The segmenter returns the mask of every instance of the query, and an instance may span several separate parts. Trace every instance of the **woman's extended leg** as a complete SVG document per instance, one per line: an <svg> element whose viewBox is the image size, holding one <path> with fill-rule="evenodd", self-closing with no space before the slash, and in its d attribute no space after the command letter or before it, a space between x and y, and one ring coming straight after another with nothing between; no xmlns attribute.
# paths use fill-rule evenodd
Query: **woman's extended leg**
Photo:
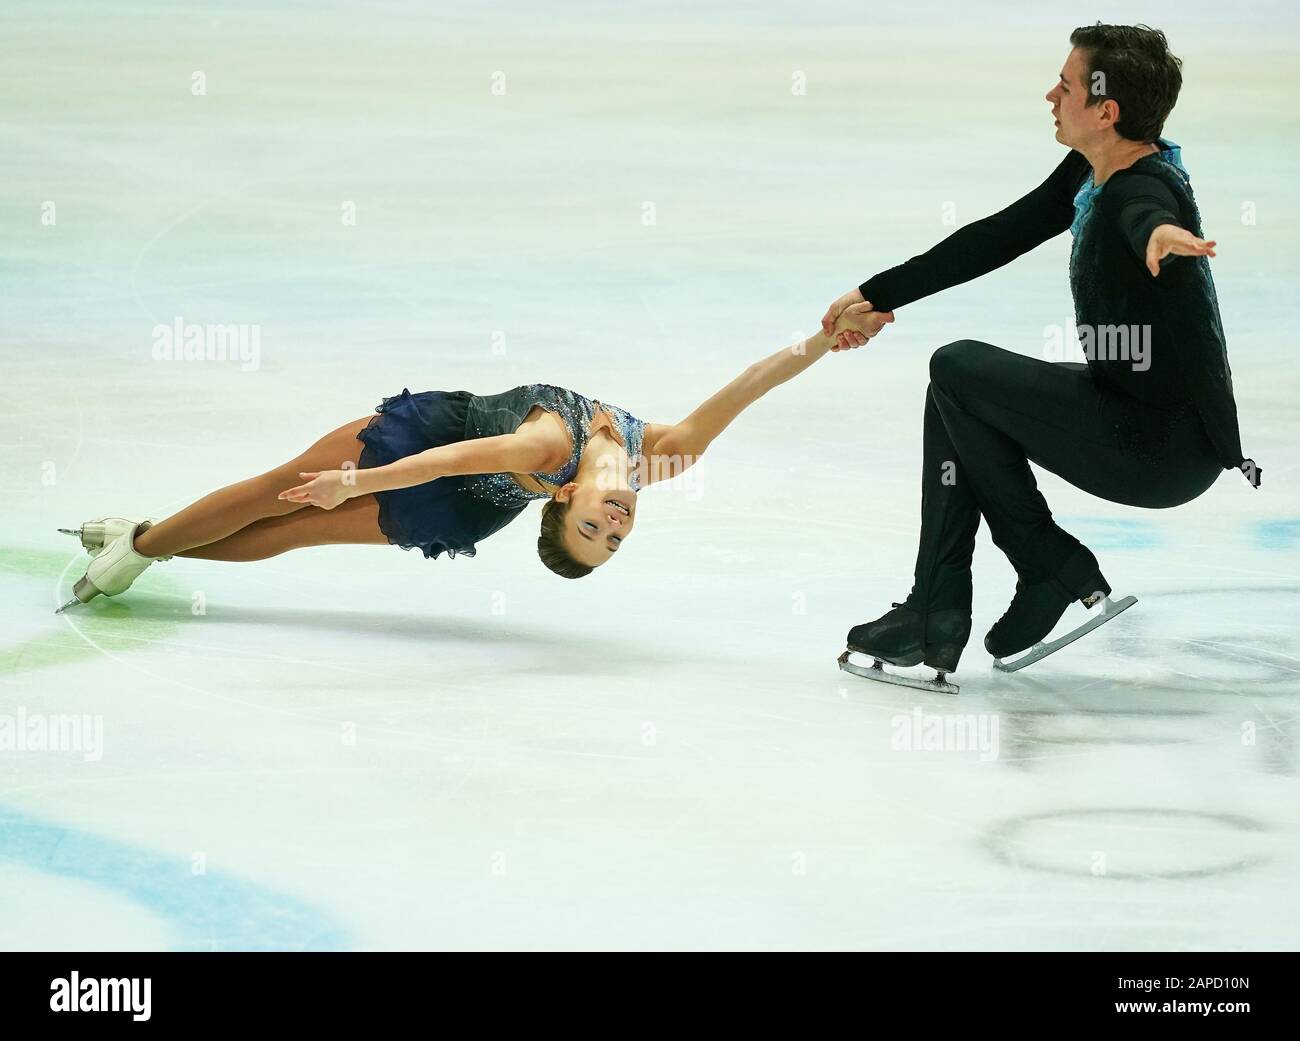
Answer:
<svg viewBox="0 0 1300 1041"><path fill-rule="evenodd" d="M363 444L355 436L374 418L370 416L348 423L327 434L296 458L260 475L214 491L179 512L152 526L135 538L136 551L149 557L188 555L186 551L225 539L260 520L279 517L304 509L304 505L276 499L279 492L302 483L299 473L338 469L358 463ZM312 507L318 513L335 513Z"/></svg>
<svg viewBox="0 0 1300 1041"><path fill-rule="evenodd" d="M313 506L282 515L263 518L224 538L175 554L187 558L242 562L265 559L294 549L331 544L389 544L378 525L378 504L374 495L366 495L346 500L329 512Z"/></svg>

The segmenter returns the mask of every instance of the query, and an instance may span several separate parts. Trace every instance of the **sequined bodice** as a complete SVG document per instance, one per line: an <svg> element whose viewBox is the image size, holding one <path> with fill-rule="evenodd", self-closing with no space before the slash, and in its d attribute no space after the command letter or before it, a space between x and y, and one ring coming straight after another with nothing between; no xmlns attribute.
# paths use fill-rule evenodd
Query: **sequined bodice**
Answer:
<svg viewBox="0 0 1300 1041"><path fill-rule="evenodd" d="M639 466L645 423L619 407L591 399L565 388L543 384L529 384L490 396L472 396L467 412L466 439L501 435L515 432L534 406L538 405L560 416L570 434L572 450L566 464L554 472L535 472L530 474L534 479L557 487L572 480L589 436L589 429L598 408L609 414L627 453L631 468L629 482L634 491L639 491ZM550 497L548 493L527 490L519 485L509 473L473 474L464 478L466 491L504 507L524 506L530 500Z"/></svg>

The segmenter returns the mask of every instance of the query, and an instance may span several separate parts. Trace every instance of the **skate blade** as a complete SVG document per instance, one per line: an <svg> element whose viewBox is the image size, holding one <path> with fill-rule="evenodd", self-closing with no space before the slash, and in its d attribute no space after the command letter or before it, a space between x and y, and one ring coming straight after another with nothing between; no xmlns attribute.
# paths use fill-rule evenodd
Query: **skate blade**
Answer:
<svg viewBox="0 0 1300 1041"><path fill-rule="evenodd" d="M1128 596L1113 602L1107 595L1102 602L1102 614L1089 620L1070 632L1055 640L1035 643L1021 658L1008 662L995 658L993 664L994 669L1003 672L1014 672L1033 664L1054 653L1104 624L1138 602L1136 596Z"/></svg>
<svg viewBox="0 0 1300 1041"><path fill-rule="evenodd" d="M98 520L85 522L77 529L63 528L56 529L61 533L79 538L84 548L94 556L103 548L105 543L105 523L118 518L105 518ZM152 522L145 522L147 527Z"/></svg>
<svg viewBox="0 0 1300 1041"><path fill-rule="evenodd" d="M93 556L103 548L103 539L102 530L97 533L87 530L87 525L77 529L57 528L57 532L77 538L85 551Z"/></svg>
<svg viewBox="0 0 1300 1041"><path fill-rule="evenodd" d="M94 586L87 577L84 576L75 583L73 591L74 595L71 599L55 610L56 615L64 612L69 608L76 605L86 603L100 594L100 590Z"/></svg>
<svg viewBox="0 0 1300 1041"><path fill-rule="evenodd" d="M876 659L871 667L864 667L853 664L849 659L850 651L846 650L836 659L840 669L866 679L949 695L959 695L960 685L947 682L944 673L937 673L935 678L928 680L918 677L892 673L885 671L881 660Z"/></svg>

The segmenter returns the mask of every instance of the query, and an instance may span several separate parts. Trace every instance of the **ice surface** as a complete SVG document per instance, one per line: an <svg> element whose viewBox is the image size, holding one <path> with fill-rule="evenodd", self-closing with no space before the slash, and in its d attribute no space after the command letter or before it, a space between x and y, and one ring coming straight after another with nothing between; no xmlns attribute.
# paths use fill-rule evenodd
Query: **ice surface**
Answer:
<svg viewBox="0 0 1300 1041"><path fill-rule="evenodd" d="M597 5L263 4L222 8L158 2L5 5L0 467L6 505L0 726L78 715L93 748L0 751L0 946L133 948L1280 948L1297 946L1300 509L1296 461L1297 22L1289 5L1148 4L1185 63L1186 88L1166 134L1183 146L1210 236L1247 451L1265 468L1260 492L1231 473L1182 509L1142 512L1093 499L1044 474L1040 484L1062 523L1096 550L1116 591L1142 602L1094 635L1018 675L997 675L979 644L1013 592L1013 572L982 531L976 559L976 628L953 699L861 681L835 668L846 631L906 595L915 548L921 413L930 351L963 336L1034 354L1071 317L1064 236L991 276L907 308L871 348L828 358L742 415L682 487L646 491L636 533L614 563L580 583L557 580L535 560L536 509L465 558L432 562L387 546L319 547L248 565L176 559L152 568L127 595L54 617L87 559L53 529L107 514L167 515L216 487L267 470L402 388L498 391L525 381L555 382L671 423L752 362L811 330L832 297L975 219L1038 184L1059 159L1044 99L1068 50L1069 13L911 4L889 15L842 5L638 5L634 21ZM155 361L153 326L176 321L258 326L258 364ZM1125 5L1103 3L1089 17L1125 20Z"/></svg>

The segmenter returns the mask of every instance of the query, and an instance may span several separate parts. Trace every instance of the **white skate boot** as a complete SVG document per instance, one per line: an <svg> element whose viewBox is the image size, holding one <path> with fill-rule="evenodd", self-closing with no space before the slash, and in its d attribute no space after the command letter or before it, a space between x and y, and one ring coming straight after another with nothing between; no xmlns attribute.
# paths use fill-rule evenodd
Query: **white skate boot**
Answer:
<svg viewBox="0 0 1300 1041"><path fill-rule="evenodd" d="M148 519L133 519L118 517L105 517L86 522L78 529L58 528L59 532L79 538L84 549L92 556L98 556L105 546L119 536L130 531L134 531L143 523L142 531L153 525L155 521Z"/></svg>
<svg viewBox="0 0 1300 1041"><path fill-rule="evenodd" d="M85 575L74 585L73 597L54 612L61 613L73 605L87 603L97 595L114 596L126 590L155 560L167 560L171 557L149 557L136 552L134 546L136 530L129 527L125 532L106 542L90 564ZM142 522L141 532L151 522Z"/></svg>

